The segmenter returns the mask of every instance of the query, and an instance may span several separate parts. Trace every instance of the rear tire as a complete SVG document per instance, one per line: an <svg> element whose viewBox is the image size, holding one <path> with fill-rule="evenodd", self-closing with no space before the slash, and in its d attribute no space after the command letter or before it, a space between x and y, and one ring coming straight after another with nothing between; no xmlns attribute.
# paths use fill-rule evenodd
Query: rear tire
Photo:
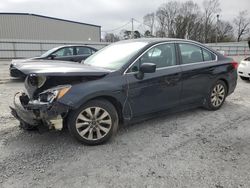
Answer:
<svg viewBox="0 0 250 188"><path fill-rule="evenodd" d="M82 143L89 145L96 145L101 144L107 141L115 134L118 127L118 115L116 110L114 106L110 102L106 100L102 100L98 99L99 100L93 100L88 102L80 107L76 110L70 112L67 119L67 123L70 134L75 138Z"/></svg>
<svg viewBox="0 0 250 188"><path fill-rule="evenodd" d="M249 81L250 79L247 77L240 76L241 79L245 81Z"/></svg>
<svg viewBox="0 0 250 188"><path fill-rule="evenodd" d="M220 109L223 104L226 98L227 94L227 89L228 89L224 81L220 80L218 80L212 87L210 90L209 94L208 94L206 99L207 103L206 107L208 110L212 110L214 111Z"/></svg>

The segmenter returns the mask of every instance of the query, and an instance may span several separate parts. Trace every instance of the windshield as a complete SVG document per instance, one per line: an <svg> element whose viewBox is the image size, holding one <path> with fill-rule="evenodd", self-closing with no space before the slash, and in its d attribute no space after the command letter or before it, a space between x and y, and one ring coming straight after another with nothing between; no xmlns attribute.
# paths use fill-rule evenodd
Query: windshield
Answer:
<svg viewBox="0 0 250 188"><path fill-rule="evenodd" d="M47 51L43 54L39 57L46 57L58 49L58 47L54 47L56 48L53 48Z"/></svg>
<svg viewBox="0 0 250 188"><path fill-rule="evenodd" d="M118 70L119 69L128 62L129 58L130 59L144 47L148 44L145 42L130 42L128 43L118 43L112 44L108 46L97 52L84 61L84 64L110 69L114 70Z"/></svg>

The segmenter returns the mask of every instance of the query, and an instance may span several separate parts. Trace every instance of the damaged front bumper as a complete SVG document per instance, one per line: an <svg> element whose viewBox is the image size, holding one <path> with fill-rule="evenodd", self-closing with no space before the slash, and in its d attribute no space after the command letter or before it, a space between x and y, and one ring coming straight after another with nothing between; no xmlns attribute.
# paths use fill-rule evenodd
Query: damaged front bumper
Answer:
<svg viewBox="0 0 250 188"><path fill-rule="evenodd" d="M24 124L31 127L35 127L44 126L48 128L48 129L52 129L61 130L63 127L63 119L67 114L69 107L56 101L50 102L41 102L37 100L30 100L26 94L22 92L20 92L15 94L14 99L14 107L9 107L11 108L11 112L14 117L19 120L21 124Z"/></svg>

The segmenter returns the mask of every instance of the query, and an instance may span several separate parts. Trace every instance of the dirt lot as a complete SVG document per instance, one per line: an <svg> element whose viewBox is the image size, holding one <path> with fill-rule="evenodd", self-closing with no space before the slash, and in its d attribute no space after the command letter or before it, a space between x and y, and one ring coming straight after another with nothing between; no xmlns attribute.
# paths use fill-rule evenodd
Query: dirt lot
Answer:
<svg viewBox="0 0 250 188"><path fill-rule="evenodd" d="M107 144L93 147L80 144L70 137L67 131L61 132L50 132L42 134L34 132L26 132L18 128L18 123L10 114L8 106L12 103L13 94L22 88L22 82L15 80L0 83L0 158L0 187L109 187L213 187L217 188L230 187L250 187L250 83L239 80L235 93L228 97L224 105L220 110L213 112L202 109L196 109L159 118L121 128L115 138Z"/></svg>

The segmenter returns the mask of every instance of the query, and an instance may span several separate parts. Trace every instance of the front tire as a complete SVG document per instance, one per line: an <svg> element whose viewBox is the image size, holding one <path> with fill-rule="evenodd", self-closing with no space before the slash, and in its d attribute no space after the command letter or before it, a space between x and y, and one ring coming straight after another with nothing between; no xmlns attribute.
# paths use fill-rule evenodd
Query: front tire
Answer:
<svg viewBox="0 0 250 188"><path fill-rule="evenodd" d="M23 122L22 123L21 121L19 125L20 129L27 131L33 131L38 130L37 126L33 126Z"/></svg>
<svg viewBox="0 0 250 188"><path fill-rule="evenodd" d="M106 100L102 100L98 99L99 100L93 100L86 103L76 110L69 113L68 119L67 123L70 134L82 143L89 145L96 145L101 144L109 140L113 135L116 131L118 127L118 115L116 110L114 106L110 102Z"/></svg>
<svg viewBox="0 0 250 188"><path fill-rule="evenodd" d="M226 98L227 94L227 87L224 81L220 80L218 80L211 88L206 100L207 100L207 109L212 110L218 110L223 104Z"/></svg>

